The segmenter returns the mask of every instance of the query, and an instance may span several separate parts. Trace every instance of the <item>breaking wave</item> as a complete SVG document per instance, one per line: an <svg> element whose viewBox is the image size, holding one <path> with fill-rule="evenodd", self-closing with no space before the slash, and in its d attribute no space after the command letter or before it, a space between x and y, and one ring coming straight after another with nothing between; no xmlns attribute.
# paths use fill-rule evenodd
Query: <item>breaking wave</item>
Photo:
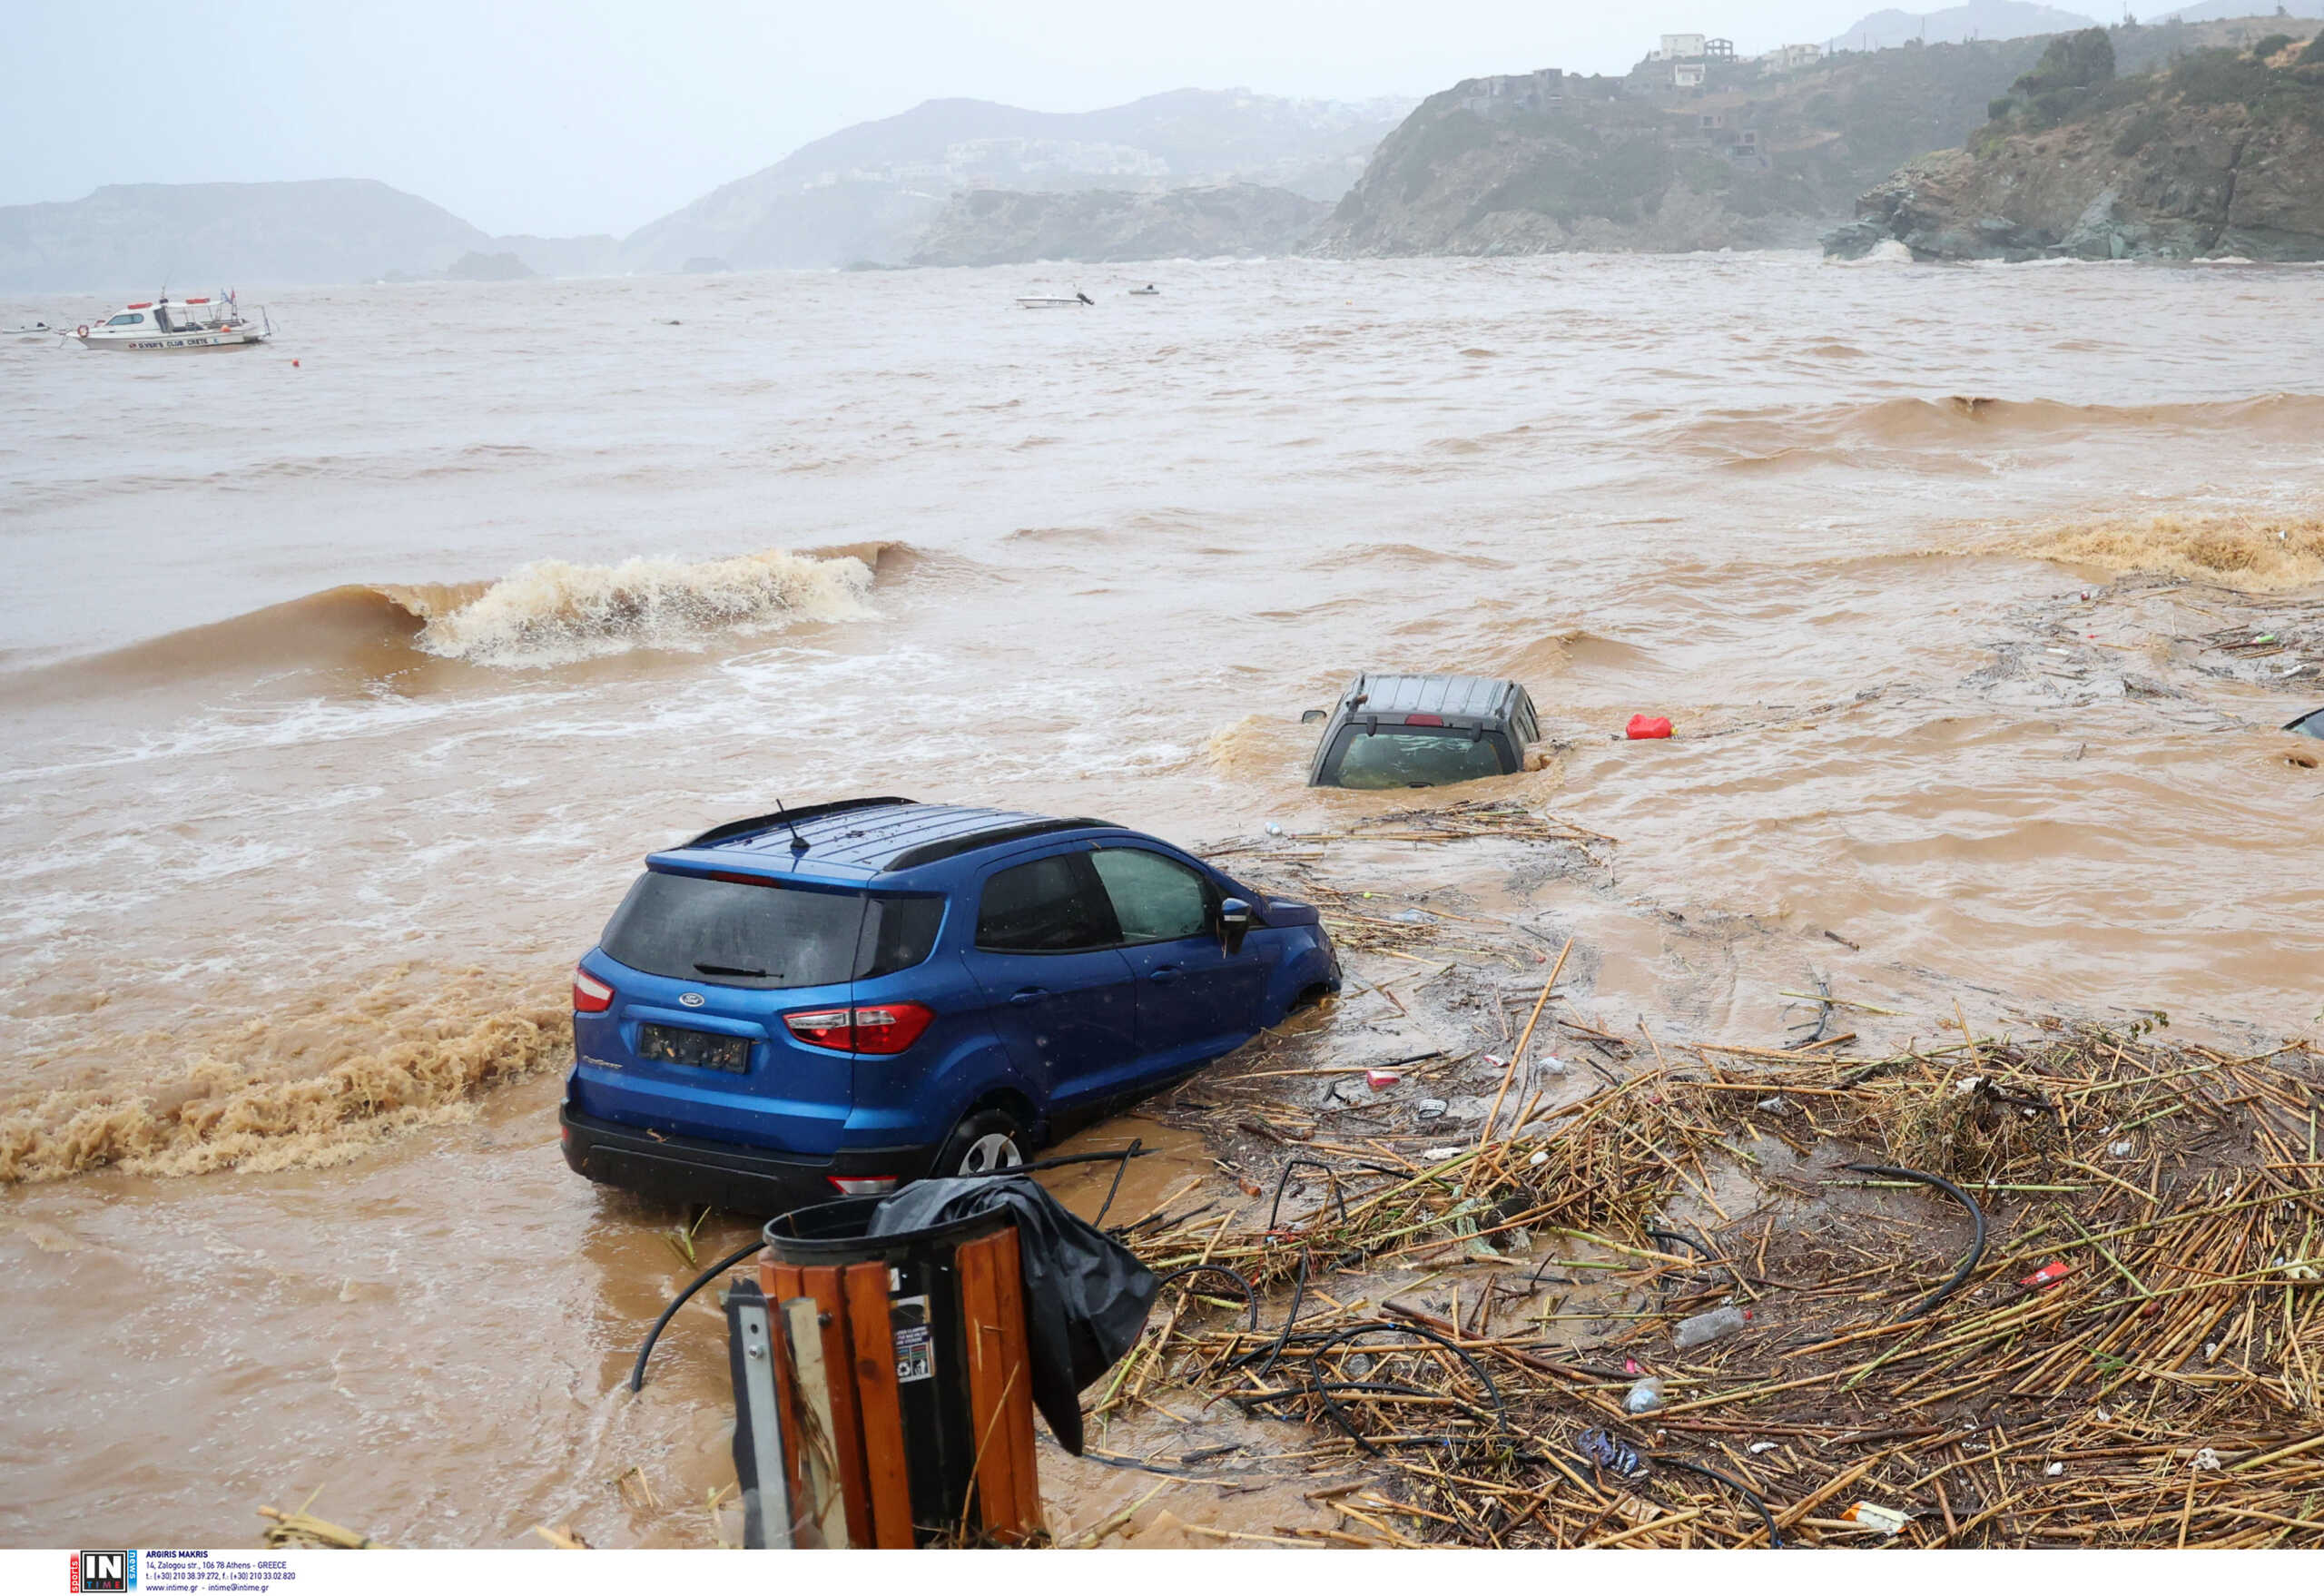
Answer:
<svg viewBox="0 0 2324 1596"><path fill-rule="evenodd" d="M877 571L901 546L867 544L809 551L778 550L701 561L641 557L605 566L549 559L527 565L497 580L445 584L350 584L80 660L36 668L26 675L66 691L304 668L381 678L432 658L488 667L542 667L641 649L697 650L723 635L763 633L799 622L844 620L864 616Z"/></svg>
<svg viewBox="0 0 2324 1596"><path fill-rule="evenodd" d="M453 609L428 616L414 641L417 648L438 656L499 666L546 666L640 648L693 649L717 635L763 632L801 620L841 620L863 616L873 579L872 566L853 554L822 559L784 550L700 562L636 557L610 566L551 560L527 565Z"/></svg>
<svg viewBox="0 0 2324 1596"><path fill-rule="evenodd" d="M2016 544L2018 551L2041 558L2093 566L2114 572L2149 572L2216 583L2246 591L2280 591L2324 582L2324 518L2312 514L2244 513L2161 514L2143 518L2109 517L2050 530Z"/></svg>
<svg viewBox="0 0 2324 1596"><path fill-rule="evenodd" d="M229 1168L259 1172L342 1163L393 1136L467 1118L485 1091L568 1062L572 1039L566 1009L544 997L531 1002L473 979L421 997L392 980L305 1013L279 1014L192 1043L171 1035L121 1039L116 1080L22 1096L0 1111L0 1186L53 1180L109 1167L142 1176L192 1175Z"/></svg>
<svg viewBox="0 0 2324 1596"><path fill-rule="evenodd" d="M2324 395L2275 393L2230 400L2127 405L2078 405L2046 399L2021 400L1959 394L1937 399L1897 399L1802 410L1794 409L1729 411L1690 421L1679 431L1679 439L1738 465L1762 464L1787 456L1844 455L1868 449L2029 445L2068 438L2146 431L2221 431L2245 438L2260 435L2305 441L2324 430Z"/></svg>

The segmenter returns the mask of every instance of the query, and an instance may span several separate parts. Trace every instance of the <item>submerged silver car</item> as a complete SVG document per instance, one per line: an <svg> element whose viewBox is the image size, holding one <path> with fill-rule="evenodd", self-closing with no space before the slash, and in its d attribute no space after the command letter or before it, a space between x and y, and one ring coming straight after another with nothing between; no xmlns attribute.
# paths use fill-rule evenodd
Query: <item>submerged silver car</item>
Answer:
<svg viewBox="0 0 2324 1596"><path fill-rule="evenodd" d="M1365 789L1437 786L1513 773L1522 769L1527 747L1540 735L1535 708L1524 686L1513 681L1445 675L1396 675L1364 673L1351 682L1332 711L1310 711L1305 719L1323 721L1324 727L1311 763L1308 785Z"/></svg>

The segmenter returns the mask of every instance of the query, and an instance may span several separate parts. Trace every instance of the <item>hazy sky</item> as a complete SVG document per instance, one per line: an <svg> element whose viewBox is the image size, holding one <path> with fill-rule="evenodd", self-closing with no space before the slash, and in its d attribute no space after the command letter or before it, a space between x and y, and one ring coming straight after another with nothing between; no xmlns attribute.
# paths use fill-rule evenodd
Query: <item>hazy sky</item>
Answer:
<svg viewBox="0 0 2324 1596"><path fill-rule="evenodd" d="M1666 28L1729 35L1747 52L1842 30L1878 0L1657 0L1650 5L1546 0L410 0L360 8L322 1L15 0L7 8L8 88L0 98L0 204L79 198L101 183L371 176L429 199L492 232L625 232L835 129L944 95L982 98L1047 110L1086 110L1187 85L1335 98L1433 92L1465 76L1553 65L1580 70L1626 70Z"/></svg>

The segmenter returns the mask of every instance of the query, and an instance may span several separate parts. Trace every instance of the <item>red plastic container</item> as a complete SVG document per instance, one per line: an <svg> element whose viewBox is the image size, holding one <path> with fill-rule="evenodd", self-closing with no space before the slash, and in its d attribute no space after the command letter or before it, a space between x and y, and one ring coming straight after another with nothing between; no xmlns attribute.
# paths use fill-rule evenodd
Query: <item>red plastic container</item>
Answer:
<svg viewBox="0 0 2324 1596"><path fill-rule="evenodd" d="M1672 736L1672 724L1667 716L1651 716L1640 714L1633 715L1627 726L1627 737L1631 740L1667 739Z"/></svg>

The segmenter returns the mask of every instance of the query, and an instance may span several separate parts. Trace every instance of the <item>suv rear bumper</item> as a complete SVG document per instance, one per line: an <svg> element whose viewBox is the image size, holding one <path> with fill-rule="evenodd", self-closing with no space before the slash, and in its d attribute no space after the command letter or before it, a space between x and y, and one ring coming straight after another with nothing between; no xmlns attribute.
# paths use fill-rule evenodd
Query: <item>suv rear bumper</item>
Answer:
<svg viewBox="0 0 2324 1596"><path fill-rule="evenodd" d="M933 1166L938 1149L930 1146L843 1150L827 1158L779 1154L741 1145L656 1134L579 1114L560 1106L561 1147L568 1167L590 1179L653 1198L683 1203L700 1203L736 1213L770 1216L844 1196L832 1182L832 1177L921 1178Z"/></svg>

